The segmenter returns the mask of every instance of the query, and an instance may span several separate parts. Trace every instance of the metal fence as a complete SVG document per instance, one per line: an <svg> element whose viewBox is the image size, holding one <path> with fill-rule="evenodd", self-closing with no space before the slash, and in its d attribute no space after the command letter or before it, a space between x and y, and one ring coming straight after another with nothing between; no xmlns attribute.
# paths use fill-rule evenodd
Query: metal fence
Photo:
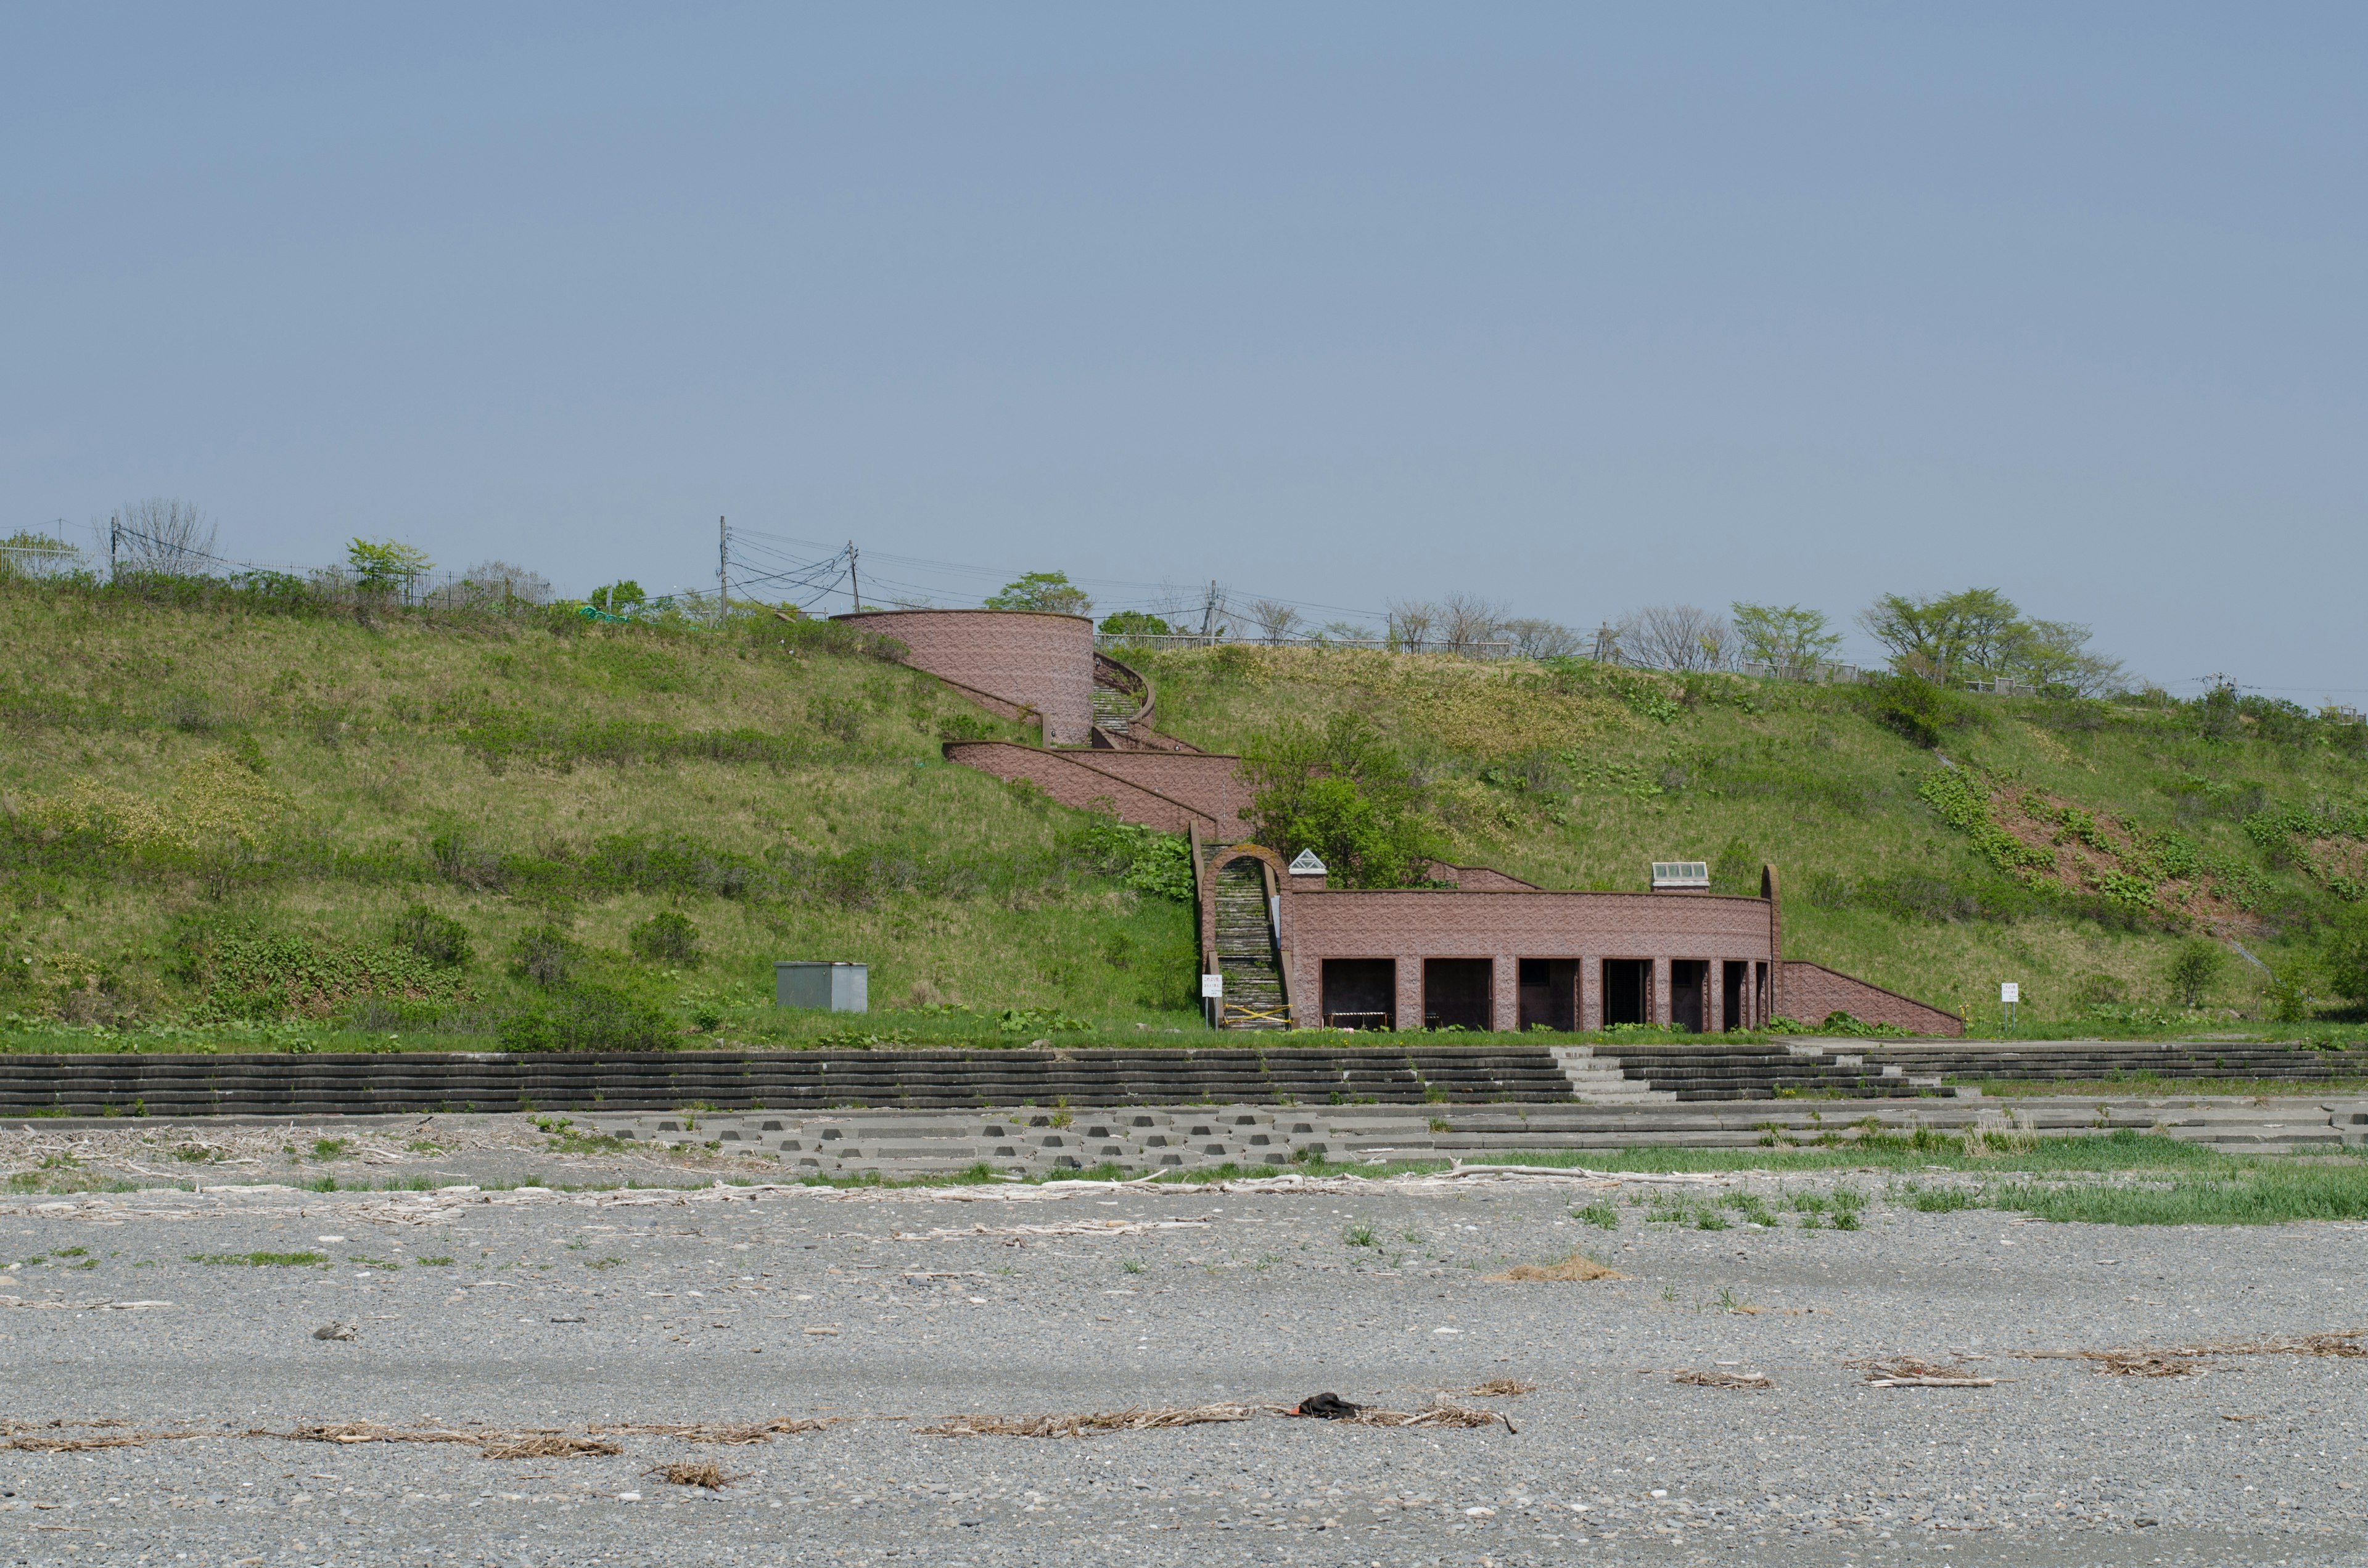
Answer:
<svg viewBox="0 0 2368 1568"><path fill-rule="evenodd" d="M1103 649L1131 647L1158 650L1209 648L1221 645L1359 649L1407 653L1441 653L1480 660L1506 659L1519 656L1518 645L1509 642L1453 642L1433 639L1418 642L1320 636L1270 638L1227 635L1110 633L1097 631L1096 645Z"/></svg>

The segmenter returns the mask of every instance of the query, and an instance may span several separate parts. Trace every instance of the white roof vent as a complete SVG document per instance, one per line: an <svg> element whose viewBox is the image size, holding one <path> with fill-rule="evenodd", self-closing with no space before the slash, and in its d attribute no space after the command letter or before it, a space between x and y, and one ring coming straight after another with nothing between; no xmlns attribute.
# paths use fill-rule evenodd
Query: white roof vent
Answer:
<svg viewBox="0 0 2368 1568"><path fill-rule="evenodd" d="M1293 876L1313 876L1328 874L1326 865L1310 849L1303 849L1290 864L1288 869Z"/></svg>
<svg viewBox="0 0 2368 1568"><path fill-rule="evenodd" d="M1707 890L1710 884L1708 863L1701 861L1682 861L1679 862L1653 862L1651 869L1653 890Z"/></svg>

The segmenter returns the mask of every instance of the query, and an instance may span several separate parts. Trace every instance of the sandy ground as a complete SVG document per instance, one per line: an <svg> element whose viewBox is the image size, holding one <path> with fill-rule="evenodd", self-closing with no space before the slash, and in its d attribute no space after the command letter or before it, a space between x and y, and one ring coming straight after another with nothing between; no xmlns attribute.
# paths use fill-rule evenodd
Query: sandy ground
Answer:
<svg viewBox="0 0 2368 1568"><path fill-rule="evenodd" d="M1733 1562L1978 1563L2368 1562L2368 1360L2316 1336L2368 1325L2368 1226L2122 1231L1889 1206L1881 1177L1297 1181L1193 1191L1085 1185L893 1192L701 1186L714 1172L631 1154L556 1155L530 1127L448 1126L371 1130L323 1163L304 1130L211 1128L220 1158L179 1159L148 1130L9 1133L7 1166L85 1183L131 1163L206 1182L209 1191L34 1192L0 1199L0 1369L11 1448L0 1455L0 1551L13 1563L1512 1563ZM1804 1228L1797 1210L1716 1232L1647 1220L1672 1198L1829 1192L1839 1180L1869 1195L1861 1229ZM1217 1405L1234 1420L1066 1438L929 1434L944 1420ZM366 1168L389 1179L616 1181L615 1190L308 1191L284 1183ZM1318 1391L1411 1415L1442 1408L1500 1412L1489 1425L1383 1426L1275 1415ZM1906 1355L1991 1385L1878 1387L1870 1363ZM2192 1348L2229 1345L2123 1376L2066 1351ZM1584 1250L1626 1278L1491 1280ZM664 1468L712 1463L728 1486L675 1485ZM1609 1233L1574 1216L1600 1201L1621 1217ZM370 1422L338 1443L302 1427ZM1471 1392L1497 1379L1535 1387L1509 1397Z"/></svg>

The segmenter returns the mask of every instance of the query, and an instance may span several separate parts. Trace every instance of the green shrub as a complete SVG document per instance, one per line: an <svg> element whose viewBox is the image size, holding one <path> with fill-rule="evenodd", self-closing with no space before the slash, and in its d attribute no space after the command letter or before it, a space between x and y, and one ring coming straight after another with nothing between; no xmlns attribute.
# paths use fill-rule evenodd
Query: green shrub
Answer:
<svg viewBox="0 0 2368 1568"><path fill-rule="evenodd" d="M1194 874L1188 837L1097 815L1077 830L1068 846L1087 869L1121 880L1126 886L1187 903L1194 898Z"/></svg>
<svg viewBox="0 0 2368 1568"><path fill-rule="evenodd" d="M549 1010L529 1009L504 1019L495 1031L503 1049L513 1051L653 1050L666 1047L676 1029L667 1016L654 1004L616 987L591 982L577 982L555 987Z"/></svg>
<svg viewBox="0 0 2368 1568"><path fill-rule="evenodd" d="M2320 962L2335 994L2355 1004L2368 1004L2368 909L2355 908L2341 913L2328 936Z"/></svg>
<svg viewBox="0 0 2368 1568"><path fill-rule="evenodd" d="M702 960L697 929L688 918L675 910L660 911L628 929L628 942L634 953L646 961L671 964L681 967L697 967Z"/></svg>
<svg viewBox="0 0 2368 1568"><path fill-rule="evenodd" d="M496 1036L504 1051L550 1051L559 1049L557 1033L549 1016L540 1012L522 1012L504 1018L497 1028Z"/></svg>
<svg viewBox="0 0 2368 1568"><path fill-rule="evenodd" d="M2225 967L2226 956L2217 944L2199 937L2181 943L2173 955L2169 966L2168 980L2174 998L2182 1007L2200 1007ZM2119 996L2097 998L2108 1002L2122 1000Z"/></svg>
<svg viewBox="0 0 2368 1568"><path fill-rule="evenodd" d="M1913 676L1896 675L1885 676L1864 688L1863 699L1871 718L1913 743L1929 750L1938 747L1947 731L1979 720L1979 710L1964 696Z"/></svg>
<svg viewBox="0 0 2368 1568"><path fill-rule="evenodd" d="M473 955L469 929L460 921L439 914L422 904L414 904L395 921L393 935L395 946L406 948L441 968L463 968L471 962Z"/></svg>
<svg viewBox="0 0 2368 1568"><path fill-rule="evenodd" d="M576 983L562 991L552 1021L560 1049L575 1051L612 1050L649 1050L664 1048L675 1029L666 1014L652 1003L614 987L593 983Z"/></svg>
<svg viewBox="0 0 2368 1568"><path fill-rule="evenodd" d="M553 926L539 925L523 930L511 945L509 968L512 974L550 990L565 984L582 956L582 947Z"/></svg>

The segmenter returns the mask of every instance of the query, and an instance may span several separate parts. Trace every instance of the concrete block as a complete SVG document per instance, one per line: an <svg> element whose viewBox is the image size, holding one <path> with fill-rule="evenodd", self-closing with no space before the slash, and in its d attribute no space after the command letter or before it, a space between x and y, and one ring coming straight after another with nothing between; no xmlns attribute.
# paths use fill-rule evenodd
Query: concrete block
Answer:
<svg viewBox="0 0 2368 1568"><path fill-rule="evenodd" d="M776 1006L825 1009L834 1012L868 1013L868 965L840 961L779 960L776 964Z"/></svg>

